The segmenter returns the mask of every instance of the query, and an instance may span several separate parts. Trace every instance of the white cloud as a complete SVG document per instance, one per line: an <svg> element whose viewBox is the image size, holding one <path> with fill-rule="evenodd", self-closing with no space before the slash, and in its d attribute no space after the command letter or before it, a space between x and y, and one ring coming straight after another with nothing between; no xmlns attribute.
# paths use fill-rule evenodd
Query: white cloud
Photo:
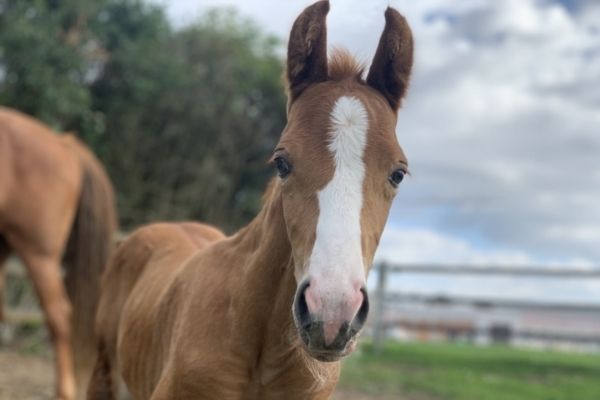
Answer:
<svg viewBox="0 0 600 400"><path fill-rule="evenodd" d="M398 135L409 159L413 176L402 187L391 216L391 222L434 227L442 234L433 238L428 231L409 232L430 246L423 255L418 247L399 245L405 253L395 253L399 260L416 259L439 261L450 255L457 260L478 260L494 262L526 262L534 260L579 260L587 263L600 261L600 111L600 2L593 0L570 2L555 0L458 0L450 2L439 0L375 0L371 1L331 0L332 8L328 19L330 44L345 46L365 61L371 58L384 23L383 11L389 4L405 14L413 30L416 44L416 62L411 90L399 120ZM188 23L208 7L230 5L254 19L265 29L285 39L295 17L310 1L154 0L166 3L173 19ZM461 238L467 237L486 244L485 250Z"/></svg>
<svg viewBox="0 0 600 400"><path fill-rule="evenodd" d="M447 235L427 228L404 228L388 226L382 236L376 256L376 262L384 262L415 264L468 265L482 266L491 265L507 266L518 265L528 266L533 265L558 266L584 268L593 266L592 261L582 258L558 259L543 259L535 258L525 251L505 249L484 249L456 236Z"/></svg>
<svg viewBox="0 0 600 400"><path fill-rule="evenodd" d="M455 235L475 235L504 248L511 248L546 258L582 258L597 262L600 258L600 191L597 172L600 168L600 138L598 128L600 124L600 43L597 26L587 15L593 8L597 14L600 4L586 3L586 13L568 13L558 2L522 1L463 1L440 4L422 13L429 16L429 24L418 27L416 72L407 105L400 117L398 131L411 163L414 179L407 183L393 213L395 222L411 216L406 213L418 210L421 215L442 205L448 209L437 218L438 228Z"/></svg>

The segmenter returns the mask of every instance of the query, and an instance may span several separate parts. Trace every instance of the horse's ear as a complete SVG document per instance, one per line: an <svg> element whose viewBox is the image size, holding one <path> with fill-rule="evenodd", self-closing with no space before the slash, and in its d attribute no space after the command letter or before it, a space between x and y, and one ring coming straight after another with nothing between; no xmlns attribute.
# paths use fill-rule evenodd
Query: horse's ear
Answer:
<svg viewBox="0 0 600 400"><path fill-rule="evenodd" d="M388 7L385 13L386 24L383 32L367 78L367 83L372 87L380 92L388 101L393 110L397 111L407 90L413 62L413 43L412 34L407 22L403 16L391 7Z"/></svg>
<svg viewBox="0 0 600 400"><path fill-rule="evenodd" d="M327 58L326 17L329 11L329 1L325 0L316 3L306 8L295 21L292 28L288 45L287 66L287 79L289 99L290 103L296 99L309 85L327 80L328 73Z"/></svg>

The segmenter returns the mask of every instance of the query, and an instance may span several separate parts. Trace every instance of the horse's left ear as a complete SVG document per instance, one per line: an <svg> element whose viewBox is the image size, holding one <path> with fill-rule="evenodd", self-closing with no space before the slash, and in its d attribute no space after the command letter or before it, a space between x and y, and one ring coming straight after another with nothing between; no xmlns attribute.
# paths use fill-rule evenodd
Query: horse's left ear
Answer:
<svg viewBox="0 0 600 400"><path fill-rule="evenodd" d="M367 78L367 84L379 91L387 100L393 110L397 111L407 90L413 63L413 40L411 31L405 18L393 8L388 7L385 13L386 24L383 32Z"/></svg>

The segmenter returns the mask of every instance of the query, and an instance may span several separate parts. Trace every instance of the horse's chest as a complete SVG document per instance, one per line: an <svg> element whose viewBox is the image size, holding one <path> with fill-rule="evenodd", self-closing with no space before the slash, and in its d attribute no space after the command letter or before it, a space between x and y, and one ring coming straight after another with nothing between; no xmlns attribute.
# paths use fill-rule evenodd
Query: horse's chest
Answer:
<svg viewBox="0 0 600 400"><path fill-rule="evenodd" d="M278 377L281 373L280 368L270 368L255 368L248 383L246 393L242 398L245 400L250 400L268 398L275 398L275 395L278 391Z"/></svg>
<svg viewBox="0 0 600 400"><path fill-rule="evenodd" d="M328 399L335 386L336 379L328 379L324 376L328 374L322 375L323 380L310 374L301 366L291 369L282 364L281 366L263 366L255 369L244 396L240 397L244 400L267 400L286 399L293 400L322 399Z"/></svg>
<svg viewBox="0 0 600 400"><path fill-rule="evenodd" d="M312 399L316 398L315 393L310 384L306 385L291 384L285 385L275 380L267 383L263 382L260 380L252 380L244 391L244 393L241 397L242 400L274 400L278 399L301 400Z"/></svg>
<svg viewBox="0 0 600 400"><path fill-rule="evenodd" d="M335 385L335 380L326 380L318 382L313 378L303 374L301 370L293 371L276 367L259 367L249 370L245 368L237 368L232 365L221 365L213 363L210 369L206 363L201 371L197 370L192 373L184 374L177 373L176 381L180 381L175 385L178 389L185 388L186 395L175 397L189 399L194 398L244 400L307 400L328 399L332 392ZM178 380L184 377L185 382ZM193 380L188 380L191 376Z"/></svg>

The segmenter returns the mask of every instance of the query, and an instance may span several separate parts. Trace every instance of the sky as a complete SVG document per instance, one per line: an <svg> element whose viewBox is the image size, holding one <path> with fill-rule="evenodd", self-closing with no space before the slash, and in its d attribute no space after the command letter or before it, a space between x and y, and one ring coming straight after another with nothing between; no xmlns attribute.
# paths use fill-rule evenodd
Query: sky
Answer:
<svg viewBox="0 0 600 400"><path fill-rule="evenodd" d="M595 0L369 0L331 0L328 28L329 45L348 49L367 64L373 55L384 24L383 12L389 4L406 16L415 37L415 65L410 90L398 117L397 136L407 155L412 175L402 183L376 257L393 262L454 264L562 266L576 268L600 268L600 2ZM569 301L600 301L600 281L546 280L541 282L505 278L482 282L475 278L460 279L409 277L393 283L405 289L478 295L528 297ZM311 1L221 0L153 0L164 5L172 21L179 27L192 22L210 7L229 6L257 22L260 27L286 41L294 19Z"/></svg>

